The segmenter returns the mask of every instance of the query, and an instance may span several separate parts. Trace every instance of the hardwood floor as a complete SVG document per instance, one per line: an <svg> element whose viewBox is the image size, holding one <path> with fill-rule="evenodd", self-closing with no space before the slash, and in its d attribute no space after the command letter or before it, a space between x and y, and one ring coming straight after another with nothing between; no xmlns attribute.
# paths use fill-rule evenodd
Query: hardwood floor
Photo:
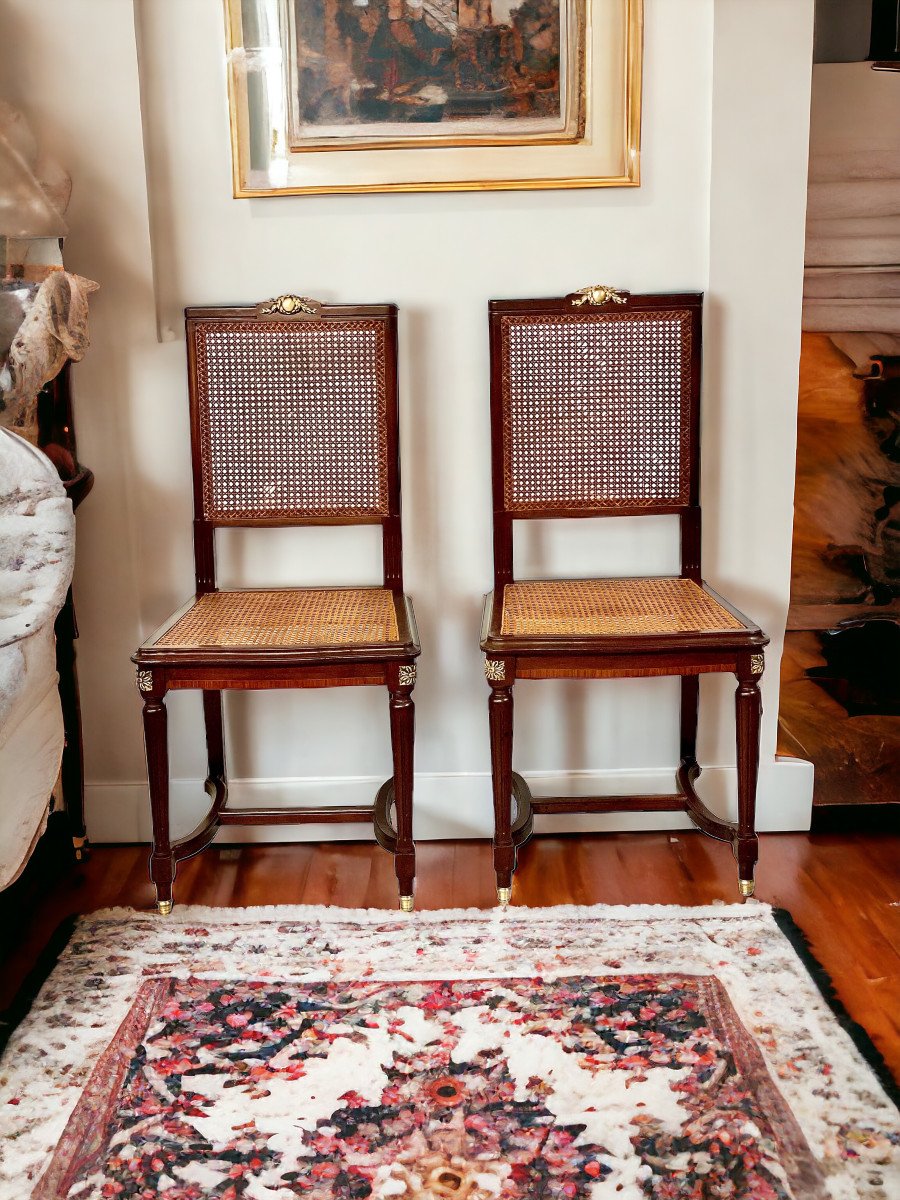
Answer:
<svg viewBox="0 0 900 1200"><path fill-rule="evenodd" d="M757 897L788 910L805 933L851 1016L866 1028L896 1076L900 1074L900 837L887 835L840 835L775 834L762 837ZM695 832L538 837L522 852L514 891L515 904L534 906L567 903L671 903L691 905L736 899L736 868L729 850ZM390 856L368 842L213 848L179 867L175 902L230 906L301 903L387 908L396 907L396 884ZM61 920L69 914L117 905L150 908L154 895L147 879L146 846L95 848L89 863L62 873L52 893L32 895L13 928L5 930L9 954L0 978L0 1008L6 1007ZM494 903L490 848L486 842L425 842L418 846L417 908L488 907Z"/></svg>

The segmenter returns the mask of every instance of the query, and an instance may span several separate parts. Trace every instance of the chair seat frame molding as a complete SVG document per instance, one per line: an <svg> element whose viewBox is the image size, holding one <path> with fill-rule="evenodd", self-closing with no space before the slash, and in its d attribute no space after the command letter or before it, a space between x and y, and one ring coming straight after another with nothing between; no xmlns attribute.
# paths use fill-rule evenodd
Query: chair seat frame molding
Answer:
<svg viewBox="0 0 900 1200"><path fill-rule="evenodd" d="M402 911L412 911L414 900L415 854L412 811L416 661L420 651L412 603L403 592L397 378L397 306L324 305L305 297L287 296L253 306L186 309L194 499L195 598L166 621L132 656L143 712L153 833L149 867L160 913L171 913L177 864L207 848L221 827L372 822L376 841L393 856ZM365 360L373 366L367 419L374 423L370 438L375 464L369 493L350 482L344 495L317 496L316 466L298 493L269 512L259 511L259 497L222 500L228 490L217 486L218 452L232 435L216 443L211 427L215 418L226 432L234 420L253 428L254 411L209 413L214 403L231 402L228 377L219 383L225 394L213 397L209 381L210 338L236 333L252 342L259 333L269 348L281 336L305 330L323 341L340 336L330 361L336 374L354 334L362 329L377 351ZM393 605L390 637L366 640L353 636L323 644L258 644L236 637L185 644L170 633L203 596L216 591L214 530L225 525L251 527L360 524L381 523L383 547L383 585ZM335 687L384 686L388 690L393 772L369 805L229 809L223 722L223 691ZM211 802L207 815L187 837L171 838L166 693L185 689L202 691L208 767L205 789ZM332 417L344 403L350 410L334 452L352 440L354 458L358 448L352 423L361 392L357 363L353 383L342 398L329 394L329 383L313 380L314 403L332 405ZM255 436L267 442L266 488L295 470L292 442L272 449L264 419ZM292 403L281 364L264 393L282 396L273 431L285 428L284 411ZM232 465L238 493L252 468L253 435L241 436L241 459ZM267 349L262 349L256 365L265 377ZM323 589L279 589L297 595ZM321 346L311 361L323 362ZM324 589L337 595L351 589Z"/></svg>
<svg viewBox="0 0 900 1200"><path fill-rule="evenodd" d="M494 518L494 591L486 596L481 640L488 694L495 829L493 851L499 903L509 904L519 848L533 835L535 815L682 812L705 834L730 844L737 862L741 898L753 895L758 849L755 819L761 713L760 685L767 634L703 582L701 571L700 447L701 293L638 295L595 286L558 299L490 302L492 471ZM502 625L508 591L513 585L513 520L677 514L681 530L681 579L692 581L706 606L713 602L722 612L721 628L690 627L649 631L509 633ZM516 680L625 678L680 675L680 754L672 791L666 794L533 797L525 779L513 769L513 691ZM604 455L625 459L644 443L621 438L611 447L603 441L604 419L594 425L601 430L592 444L567 445L560 428L565 426L565 391L572 374L552 378L553 331L563 326L570 341L581 319L596 327L624 321L647 330L632 343L632 357L646 352L656 321L680 328L675 368L671 341L662 359L662 395L669 414L642 410L653 362L630 361L641 373L642 387L628 398L628 371L618 374L619 385L581 377L576 438L591 437L582 399L596 388L607 408L622 405L622 421L666 424L676 442L670 486L646 487L636 480L613 496L589 489ZM737 821L725 820L713 813L698 795L697 730L700 674L724 672L736 676ZM541 416L540 400L553 403L552 421ZM536 326L542 331L535 339L526 332ZM535 486L535 461L543 466ZM541 370L550 370L551 381L541 380ZM600 374L607 365L595 354ZM528 361L527 353L536 353L541 362Z"/></svg>

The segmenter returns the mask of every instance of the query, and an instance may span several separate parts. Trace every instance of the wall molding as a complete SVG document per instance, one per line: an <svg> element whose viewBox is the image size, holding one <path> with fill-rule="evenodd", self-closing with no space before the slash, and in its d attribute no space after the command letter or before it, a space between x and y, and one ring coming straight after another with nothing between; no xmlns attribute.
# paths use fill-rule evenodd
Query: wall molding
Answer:
<svg viewBox="0 0 900 1200"><path fill-rule="evenodd" d="M487 773L444 774L425 773L416 775L415 812L417 840L489 838L493 829L490 777ZM286 779L234 779L230 785L230 807L370 803L382 779L374 777L308 778ZM758 829L763 832L809 830L812 810L813 765L798 759L783 758L760 766L758 812ZM86 807L89 838L93 844L148 841L151 834L146 782L116 783L94 782L86 785ZM655 793L673 788L673 771L657 770L556 773L531 773L527 776L536 796L556 794ZM691 828L689 820L678 812L537 817L536 828L539 832L615 832ZM224 844L332 840L369 840L372 831L365 825L309 825L296 827L264 828L243 827L221 830L218 840ZM204 816L208 802L200 780L172 780L170 790L176 837L185 833ZM698 791L715 814L734 818L736 772L734 767L707 767L700 777Z"/></svg>

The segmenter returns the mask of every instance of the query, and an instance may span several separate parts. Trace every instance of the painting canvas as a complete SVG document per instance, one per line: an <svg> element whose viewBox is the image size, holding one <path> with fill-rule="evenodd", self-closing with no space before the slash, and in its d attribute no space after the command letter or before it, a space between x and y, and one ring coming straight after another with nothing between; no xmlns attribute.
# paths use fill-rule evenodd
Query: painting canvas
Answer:
<svg viewBox="0 0 900 1200"><path fill-rule="evenodd" d="M234 195L239 198L390 191L438 191L566 187L637 186L640 181L640 115L643 0L225 0Z"/></svg>
<svg viewBox="0 0 900 1200"><path fill-rule="evenodd" d="M583 8L579 0L289 0L288 84L291 107L290 144L293 150L328 145L406 144L421 140L453 144L576 140L584 133L584 71Z"/></svg>

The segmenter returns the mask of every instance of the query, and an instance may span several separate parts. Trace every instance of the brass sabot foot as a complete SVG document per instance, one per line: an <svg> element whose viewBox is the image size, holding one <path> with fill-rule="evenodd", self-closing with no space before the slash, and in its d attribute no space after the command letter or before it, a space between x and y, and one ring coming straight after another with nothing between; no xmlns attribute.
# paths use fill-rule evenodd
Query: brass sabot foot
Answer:
<svg viewBox="0 0 900 1200"><path fill-rule="evenodd" d="M502 908L506 908L509 906L511 899L512 891L511 887L497 887L497 898L498 902Z"/></svg>
<svg viewBox="0 0 900 1200"><path fill-rule="evenodd" d="M157 907L158 911L161 916L169 916L173 907L173 902L170 898L169 900L159 900L157 903Z"/></svg>
<svg viewBox="0 0 900 1200"><path fill-rule="evenodd" d="M414 910L414 897L411 895L400 896L399 904L401 912L409 913Z"/></svg>
<svg viewBox="0 0 900 1200"><path fill-rule="evenodd" d="M743 879L739 879L739 890L742 898L749 898L754 895L755 887L755 881L752 879L747 880Z"/></svg>

